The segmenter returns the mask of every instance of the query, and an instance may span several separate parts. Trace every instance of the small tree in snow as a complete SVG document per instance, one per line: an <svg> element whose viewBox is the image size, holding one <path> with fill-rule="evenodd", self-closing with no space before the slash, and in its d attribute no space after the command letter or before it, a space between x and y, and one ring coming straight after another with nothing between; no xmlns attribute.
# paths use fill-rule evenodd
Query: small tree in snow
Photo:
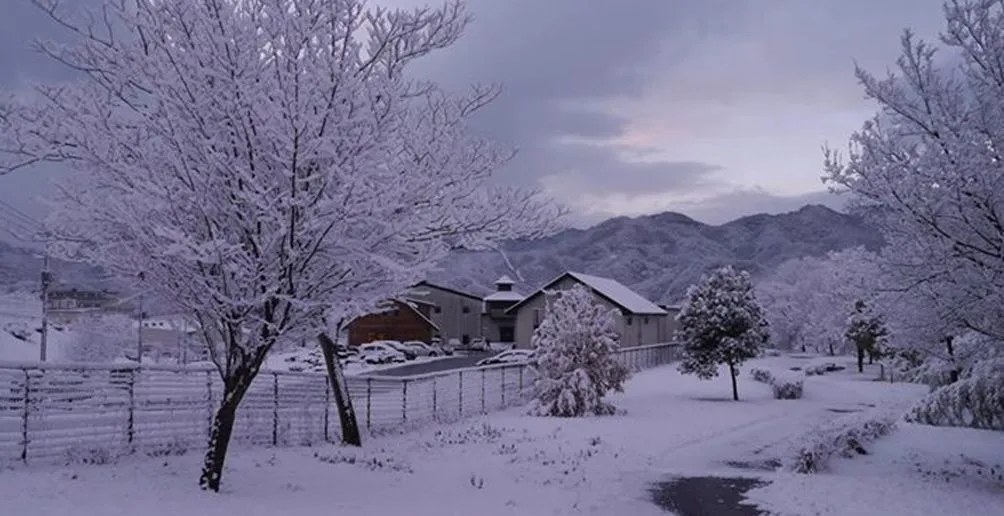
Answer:
<svg viewBox="0 0 1004 516"><path fill-rule="evenodd" d="M592 413L598 415L613 414L614 407L602 399L610 390L621 391L629 372L614 356L619 338L616 328L614 311L596 304L590 291L579 284L569 289L554 295L558 298L548 302L547 314L534 333L531 341L536 353L535 370L537 374L533 387L535 399L530 412L545 416L574 417Z"/></svg>
<svg viewBox="0 0 1004 516"><path fill-rule="evenodd" d="M878 347L882 339L888 335L888 331L881 317L871 312L864 301L859 300L855 302L853 311L848 319L845 334L846 339L855 345L856 350L859 373L863 372L864 358L866 354L870 357L877 355L879 351Z"/></svg>
<svg viewBox="0 0 1004 516"><path fill-rule="evenodd" d="M47 228L57 240L83 243L60 251L86 258L121 278L141 278L144 287L195 319L224 385L200 479L201 487L218 491L237 410L272 347L279 341L296 342L315 337L327 314L334 322L371 312L380 300L397 296L425 277L454 248L491 248L504 239L537 237L556 228L558 210L536 191L494 185L490 180L513 153L471 133L466 121L498 95L495 88L474 87L468 94L455 94L409 76L411 62L457 42L469 19L461 2L407 11L368 8L362 0L104 0L102 12L78 18L60 8L58 0L33 0L43 10L82 38L75 46L41 44L47 55L78 72L78 82L36 88L38 95L0 98L0 173L40 162L63 162L74 171L58 191L56 212Z"/></svg>
<svg viewBox="0 0 1004 516"><path fill-rule="evenodd" d="M138 330L136 321L124 315L116 314L87 314L72 323L69 328L71 333L70 342L65 352L69 360L79 362L93 362L97 363L108 362L123 356L126 352L135 350Z"/></svg>
<svg viewBox="0 0 1004 516"><path fill-rule="evenodd" d="M694 374L703 379L717 377L719 363L728 365L732 382L733 400L739 400L736 379L738 373L737 367L747 360L757 356L761 346L767 342L769 335L769 328L762 309L754 293L753 286L748 273L726 266L704 275L699 282L688 289L686 299L677 317L680 327L677 332L677 338L683 343L683 354L680 371L686 374Z"/></svg>

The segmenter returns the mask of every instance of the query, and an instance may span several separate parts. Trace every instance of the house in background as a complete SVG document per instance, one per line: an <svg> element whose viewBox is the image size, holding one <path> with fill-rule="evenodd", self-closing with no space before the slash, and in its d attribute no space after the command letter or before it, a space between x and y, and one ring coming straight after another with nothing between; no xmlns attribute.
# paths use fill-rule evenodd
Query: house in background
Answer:
<svg viewBox="0 0 1004 516"><path fill-rule="evenodd" d="M573 272L566 272L545 285L537 291L511 306L507 312L516 316L515 340L517 347L528 348L534 331L543 319L546 311L546 291L571 289L576 284L583 285L595 295L597 304L617 310L617 328L620 335L620 346L625 347L662 343L670 340L669 313L665 310L615 280Z"/></svg>
<svg viewBox="0 0 1004 516"><path fill-rule="evenodd" d="M676 332L679 328L679 323L676 319L681 310L682 305L678 303L676 304L660 304L659 307L666 311L669 315L666 319L666 341L672 341Z"/></svg>
<svg viewBox="0 0 1004 516"><path fill-rule="evenodd" d="M417 299L432 304L431 320L439 327L439 335L445 343L452 339L457 339L462 344L468 344L473 338L482 336L482 321L483 299L478 296L443 286L424 281L412 288L408 295L410 299Z"/></svg>
<svg viewBox="0 0 1004 516"><path fill-rule="evenodd" d="M142 335L144 355L151 354L160 357L171 357L182 363L207 359L208 353L197 323L182 315L166 314L146 317L141 321L136 321L137 325L141 324L140 331Z"/></svg>
<svg viewBox="0 0 1004 516"><path fill-rule="evenodd" d="M378 340L394 340L401 341L416 340L429 343L432 339L441 329L431 318L435 304L422 300L409 299L394 299L388 302L388 306L382 311L358 317L348 322L348 345L357 346Z"/></svg>
<svg viewBox="0 0 1004 516"><path fill-rule="evenodd" d="M523 295L513 289L515 282L509 277L504 275L495 281L496 291L484 298L484 304L482 321L482 336L490 342L507 343L512 343L516 341L515 333L516 327L516 314L508 312L509 308L523 299Z"/></svg>
<svg viewBox="0 0 1004 516"><path fill-rule="evenodd" d="M75 321L81 314L110 313L133 315L133 308L128 304L123 302L115 292L108 290L93 290L65 287L50 289L46 297L46 306L50 320L57 324L69 324Z"/></svg>

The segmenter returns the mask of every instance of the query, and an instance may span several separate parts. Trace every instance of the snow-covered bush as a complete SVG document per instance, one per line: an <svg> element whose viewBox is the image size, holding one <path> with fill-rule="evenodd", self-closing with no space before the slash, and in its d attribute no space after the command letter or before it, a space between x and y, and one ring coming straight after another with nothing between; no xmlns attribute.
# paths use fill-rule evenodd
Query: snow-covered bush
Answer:
<svg viewBox="0 0 1004 516"><path fill-rule="evenodd" d="M728 365L733 389L733 399L739 400L736 379L739 365L747 360L758 356L762 345L769 339L768 325L756 296L748 273L726 266L704 275L699 282L688 289L686 299L677 317L680 327L677 332L677 338L682 344L682 359L679 369L683 374L694 374L703 380L717 376L719 363Z"/></svg>
<svg viewBox="0 0 1004 516"><path fill-rule="evenodd" d="M813 432L805 445L800 447L794 456L783 462L783 466L786 470L798 473L813 473L825 471L827 462L834 456L849 458L867 453L865 445L889 433L895 429L896 418L888 415L852 416L841 420L839 419L826 429L818 432Z"/></svg>
<svg viewBox="0 0 1004 516"><path fill-rule="evenodd" d="M775 399L801 399L803 391L803 383L802 379L783 376L778 377L774 377L770 383L772 388L773 395Z"/></svg>
<svg viewBox="0 0 1004 516"><path fill-rule="evenodd" d="M135 349L138 336L138 329L136 323L127 316L116 314L95 314L83 316L71 325L72 338L65 351L67 358L72 361L101 363L112 361Z"/></svg>
<svg viewBox="0 0 1004 516"><path fill-rule="evenodd" d="M533 386L533 401L530 408L532 414L546 416L573 417L592 413L598 415L614 413L615 408L602 399L610 390L621 391L629 372L614 356L619 338L616 328L614 311L596 304L591 293L579 284L569 289L550 295L556 297L548 300L547 314L533 335L531 342L536 354L536 362L531 366L536 374Z"/></svg>
<svg viewBox="0 0 1004 516"><path fill-rule="evenodd" d="M758 368L754 368L750 370L751 377L756 381L769 384L773 381L774 378L771 372L765 369Z"/></svg>
<svg viewBox="0 0 1004 516"><path fill-rule="evenodd" d="M18 320L4 322L0 327L0 330L7 333L20 340L25 341L29 341L32 334L32 330L30 326L27 322Z"/></svg>
<svg viewBox="0 0 1004 516"><path fill-rule="evenodd" d="M984 371L936 389L915 405L905 417L908 421L937 426L955 426L1004 431L1004 368L999 371Z"/></svg>

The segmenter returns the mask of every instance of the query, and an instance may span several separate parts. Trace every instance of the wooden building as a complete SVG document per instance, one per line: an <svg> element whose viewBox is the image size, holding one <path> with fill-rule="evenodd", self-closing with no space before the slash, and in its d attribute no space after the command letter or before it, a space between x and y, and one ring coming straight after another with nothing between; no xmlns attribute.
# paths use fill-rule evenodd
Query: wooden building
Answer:
<svg viewBox="0 0 1004 516"><path fill-rule="evenodd" d="M357 346L379 340L392 340L401 341L416 340L429 343L439 331L439 327L432 321L431 316L434 303L411 299L397 299L388 302L388 306L385 310L353 319L348 325L348 345Z"/></svg>

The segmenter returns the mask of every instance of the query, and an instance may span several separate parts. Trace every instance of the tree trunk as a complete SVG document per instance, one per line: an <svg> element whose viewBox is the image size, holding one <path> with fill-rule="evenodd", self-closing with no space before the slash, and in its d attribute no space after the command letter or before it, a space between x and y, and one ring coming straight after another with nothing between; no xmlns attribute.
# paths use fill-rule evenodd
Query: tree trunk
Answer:
<svg viewBox="0 0 1004 516"><path fill-rule="evenodd" d="M209 441L209 448L206 453L199 482L200 487L205 490L219 492L224 464L235 421L236 410L250 383L250 378L246 381L235 382L234 388L225 388L223 400L215 415Z"/></svg>
<svg viewBox="0 0 1004 516"><path fill-rule="evenodd" d="M734 402L739 400L737 386L737 374L735 370L735 366L730 361L729 366L730 374L732 385L732 390Z"/></svg>
<svg viewBox="0 0 1004 516"><path fill-rule="evenodd" d="M341 365L335 356L335 344L325 333L320 333L317 337L322 351L330 384L340 421L342 442L347 445L361 446L361 436L358 424Z"/></svg>
<svg viewBox="0 0 1004 516"><path fill-rule="evenodd" d="M863 373L863 367L865 351L863 347L857 345L857 359L858 369L859 373Z"/></svg>
<svg viewBox="0 0 1004 516"><path fill-rule="evenodd" d="M830 357L835 355L834 347L834 344L832 340L828 340L828 349Z"/></svg>

